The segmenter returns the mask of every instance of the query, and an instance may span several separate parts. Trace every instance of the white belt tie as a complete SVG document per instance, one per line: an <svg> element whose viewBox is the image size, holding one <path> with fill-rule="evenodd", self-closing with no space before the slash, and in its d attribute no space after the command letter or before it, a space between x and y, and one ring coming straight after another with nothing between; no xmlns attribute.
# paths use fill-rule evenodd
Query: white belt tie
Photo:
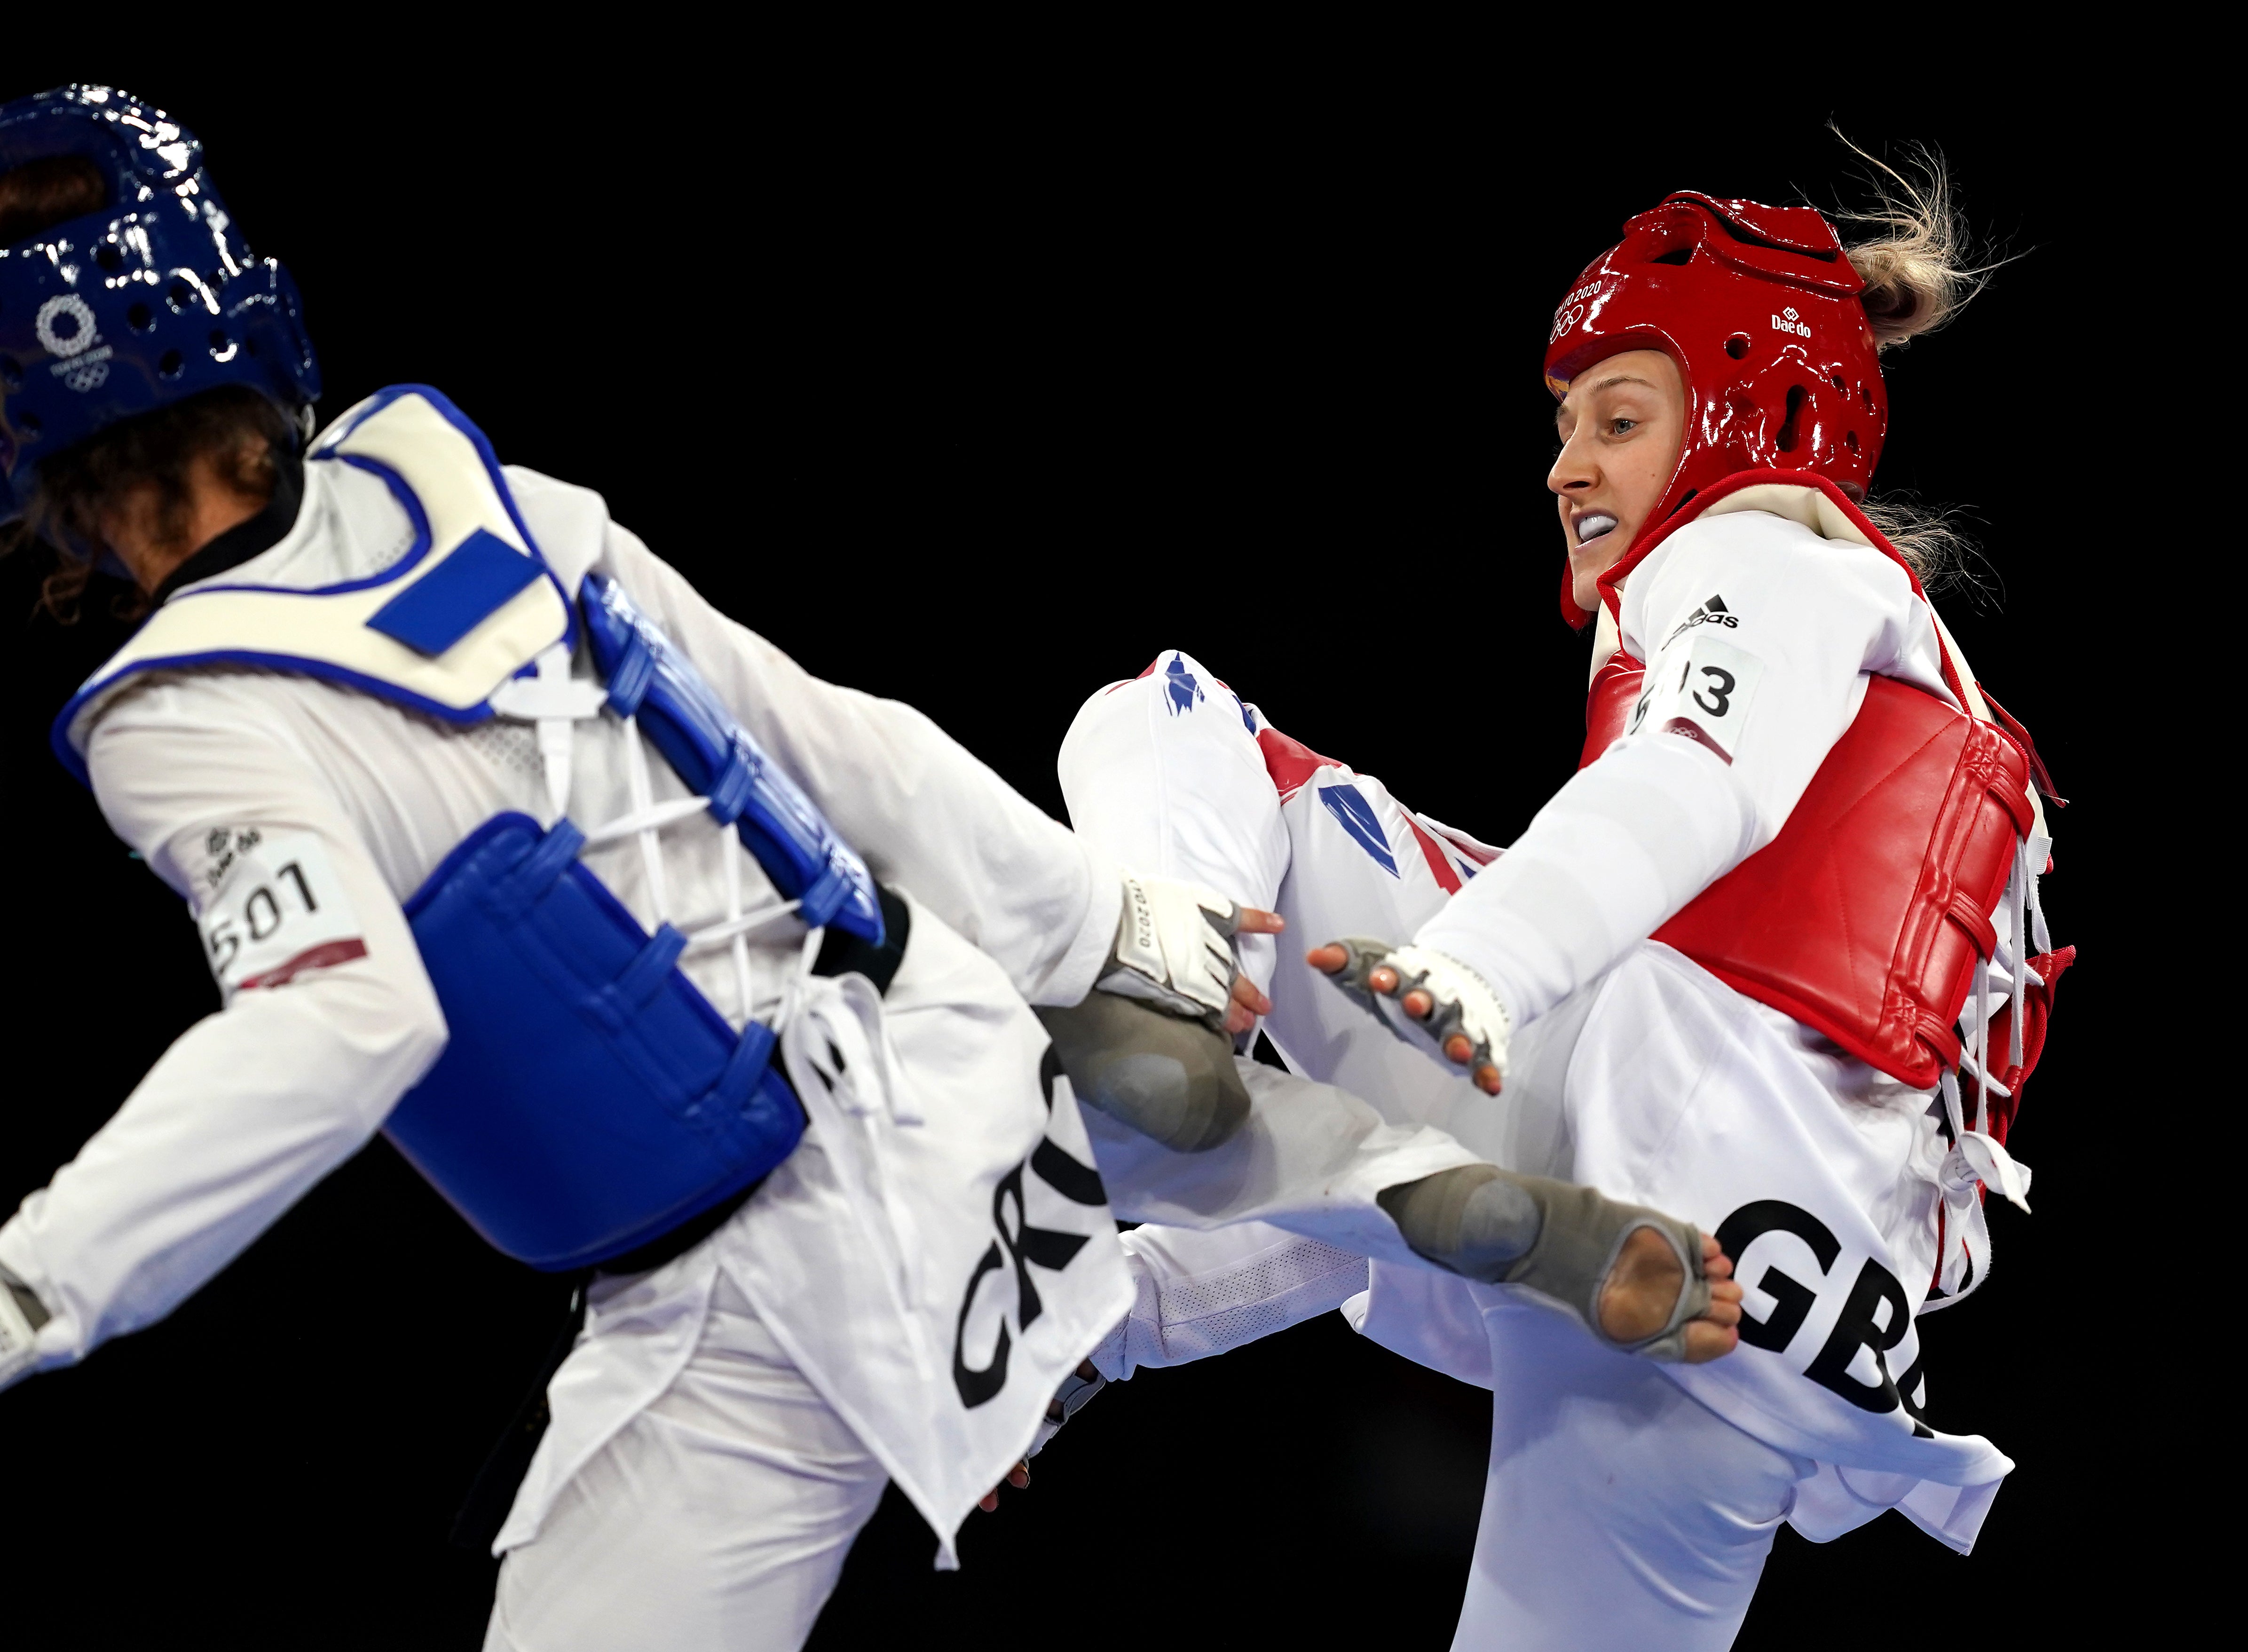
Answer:
<svg viewBox="0 0 2248 1652"><path fill-rule="evenodd" d="M1958 1075L1948 1071L1939 1081L1942 1097L1954 1143L1936 1173L1943 1206L1943 1253L1939 1261L1937 1285L1947 1294L1922 1305L1918 1312L1929 1313L1954 1305L1985 1283L1991 1265L1991 1244L1986 1216L1977 1189L1988 1187L2025 1212L2032 1178L2031 1168L2015 1160L2000 1142L1983 1129L1966 1129Z"/></svg>
<svg viewBox="0 0 2248 1652"><path fill-rule="evenodd" d="M802 974L780 1025L780 1050L786 1073L804 1106L860 1229L889 1254L882 1258L886 1284L908 1330L915 1359L925 1375L931 1368L915 1307L921 1299L921 1245L917 1225L885 1171L884 1138L893 1128L920 1127L925 1118L904 1081L903 1069L887 1033L881 997L866 977L854 973L832 977ZM807 939L807 955L820 932Z"/></svg>

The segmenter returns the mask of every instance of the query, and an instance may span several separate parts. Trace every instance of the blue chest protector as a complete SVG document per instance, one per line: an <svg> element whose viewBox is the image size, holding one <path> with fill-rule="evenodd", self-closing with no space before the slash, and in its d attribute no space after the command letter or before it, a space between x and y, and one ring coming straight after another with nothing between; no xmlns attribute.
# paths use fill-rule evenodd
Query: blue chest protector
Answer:
<svg viewBox="0 0 2248 1652"><path fill-rule="evenodd" d="M404 1155L500 1251L544 1270L576 1270L639 1251L748 1189L795 1148L804 1112L776 1063L774 1031L753 1022L738 1036L676 964L688 939L667 922L650 936L578 857L585 835L566 819L545 830L527 814L503 812L457 845L404 908L449 1028L446 1052L384 1126ZM458 723L490 718L492 695L582 623L614 714L631 717L723 826L730 826L807 926L827 928L819 972L860 970L885 986L904 946L905 908L878 891L863 861L730 714L696 669L611 581L586 573L573 604L540 552L483 435L435 390L410 385L385 391L344 416L308 456L308 466L337 462L380 475L417 526L413 549L381 576L287 587L248 583L188 588L168 602L57 719L56 749L84 778L83 738L108 694L140 671L219 662L318 675Z"/></svg>
<svg viewBox="0 0 2248 1652"><path fill-rule="evenodd" d="M727 1199L768 1172L793 1149L804 1128L800 1106L773 1064L774 1034L753 1023L740 1038L675 965L686 939L668 923L650 937L577 857L584 836L565 819L545 832L529 816L510 812L490 820L456 848L405 908L452 1035L440 1062L392 1113L385 1131L403 1154L496 1248L541 1269L564 1270L600 1263L635 1249Z"/></svg>
<svg viewBox="0 0 2248 1652"><path fill-rule="evenodd" d="M676 964L687 937L666 922L651 937L578 857L585 837L568 819L545 832L528 815L498 815L457 846L405 908L452 1034L445 1054L392 1114L385 1130L400 1149L496 1248L542 1269L567 1270L605 1262L645 1245L751 1186L794 1150L805 1126L803 1109L775 1063L773 1031L752 1022L738 1038ZM691 663L608 581L588 575L580 604L613 710L631 716L723 824L730 824L805 921L882 948L885 916L870 874L812 804L731 717Z"/></svg>

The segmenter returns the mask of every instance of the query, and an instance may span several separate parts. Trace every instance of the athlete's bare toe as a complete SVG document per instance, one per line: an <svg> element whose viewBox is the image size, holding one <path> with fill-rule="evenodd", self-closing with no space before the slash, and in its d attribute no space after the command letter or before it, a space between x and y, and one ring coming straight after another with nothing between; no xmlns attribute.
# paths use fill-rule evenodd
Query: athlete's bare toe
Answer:
<svg viewBox="0 0 2248 1652"><path fill-rule="evenodd" d="M1739 1345L1738 1326L1742 1318L1742 1287L1730 1278L1731 1265L1710 1237L1704 1236L1705 1272L1712 1281L1709 1309L1685 1327L1684 1363L1703 1363L1731 1354Z"/></svg>
<svg viewBox="0 0 2248 1652"><path fill-rule="evenodd" d="M1493 1065L1486 1063L1477 1069L1472 1076L1475 1083L1480 1090L1488 1094L1496 1095L1502 1092L1503 1085L1500 1071Z"/></svg>
<svg viewBox="0 0 2248 1652"><path fill-rule="evenodd" d="M1683 1362L1689 1364L1706 1363L1731 1354L1738 1346L1738 1331L1732 1326L1720 1326L1703 1320L1696 1320L1685 1326L1685 1344Z"/></svg>
<svg viewBox="0 0 2248 1652"><path fill-rule="evenodd" d="M1373 991L1386 995L1395 995L1400 984L1400 978L1395 969L1388 965L1379 965L1370 971L1367 979L1368 985Z"/></svg>
<svg viewBox="0 0 2248 1652"><path fill-rule="evenodd" d="M1406 992L1400 1001L1406 1012L1417 1020L1427 1020L1435 1011L1435 1001L1432 996L1424 991L1416 989Z"/></svg>
<svg viewBox="0 0 2248 1652"><path fill-rule="evenodd" d="M1737 1282L1727 1279L1715 1282L1710 1286L1710 1304L1703 1314L1696 1317L1721 1327L1737 1326L1742 1318L1742 1289Z"/></svg>
<svg viewBox="0 0 2248 1652"><path fill-rule="evenodd" d="M1712 1280L1730 1279L1734 1271L1732 1262L1726 1257L1715 1237L1705 1233L1701 1239L1704 1274Z"/></svg>

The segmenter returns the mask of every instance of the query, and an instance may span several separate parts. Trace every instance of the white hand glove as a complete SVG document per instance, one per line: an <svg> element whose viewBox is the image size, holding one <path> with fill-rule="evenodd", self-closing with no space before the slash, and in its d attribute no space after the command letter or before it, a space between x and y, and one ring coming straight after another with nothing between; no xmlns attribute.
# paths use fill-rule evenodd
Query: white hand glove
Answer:
<svg viewBox="0 0 2248 1652"><path fill-rule="evenodd" d="M1106 1386L1108 1380L1097 1372L1089 1379L1074 1371L1066 1376L1040 1424L1025 1461L1036 1457L1087 1402Z"/></svg>
<svg viewBox="0 0 2248 1652"><path fill-rule="evenodd" d="M1111 958L1095 986L1113 994L1146 1001L1182 1018L1199 1020L1222 1032L1238 965L1231 940L1238 927L1241 908L1235 901L1200 886L1170 880L1127 874L1124 878L1124 907Z"/></svg>
<svg viewBox="0 0 2248 1652"><path fill-rule="evenodd" d="M1506 1071L1511 1018L1491 985L1468 966L1433 949L1410 945L1393 949L1378 941L1349 937L1334 943L1348 954L1344 968L1326 977L1397 1035L1453 1071L1477 1074L1488 1066L1497 1080L1484 1086L1495 1093ZM1426 1018L1416 1018L1405 1008L1404 1000L1415 991L1427 995L1433 1004ZM1386 969L1394 975L1394 984L1378 990L1370 980L1376 970Z"/></svg>
<svg viewBox="0 0 2248 1652"><path fill-rule="evenodd" d="M0 1269L0 1388L3 1388L29 1369L37 1361L36 1338L38 1330L51 1317L38 1297L5 1269Z"/></svg>

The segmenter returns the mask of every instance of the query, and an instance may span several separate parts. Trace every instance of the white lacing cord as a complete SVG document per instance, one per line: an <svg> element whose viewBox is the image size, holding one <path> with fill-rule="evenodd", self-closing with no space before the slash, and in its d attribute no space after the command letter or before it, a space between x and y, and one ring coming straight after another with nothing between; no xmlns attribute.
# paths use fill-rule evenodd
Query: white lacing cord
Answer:
<svg viewBox="0 0 2248 1652"><path fill-rule="evenodd" d="M663 819L653 804L651 779L644 746L637 728L636 717L624 717L627 781L633 812L622 820L610 823L599 830L613 837L628 834L637 837L656 924L669 920L668 895L659 833L663 825L682 819L707 803L707 799L681 799L669 807L678 812Z"/></svg>
<svg viewBox="0 0 2248 1652"><path fill-rule="evenodd" d="M2010 1018L2007 1060L2010 1070L2020 1068L2025 1055L2026 991L2030 985L2044 986L2046 982L2031 963L2031 942L2041 956L2053 950L2039 899L2038 877L2032 864L2032 840L2018 838L2013 865L2004 899L2009 917L2009 933L1998 949L1997 962L2008 973ZM1991 1079L1988 1082L2004 1096L2012 1093ZM1987 1032L1984 1036L1984 1065L1987 1066Z"/></svg>
<svg viewBox="0 0 2248 1652"><path fill-rule="evenodd" d="M586 847L598 847L639 834L644 841L664 827L703 812L708 803L706 799L691 796L641 806L586 833ZM645 757L636 765L646 774Z"/></svg>
<svg viewBox="0 0 2248 1652"><path fill-rule="evenodd" d="M2010 1011L2009 1071L2018 1069L2024 1059L2024 1026L2027 986L2033 977L2024 930L2033 929L2040 952L2052 949L2039 905L2030 836L2019 837L2001 905L2009 924L1989 961L1979 958L1958 1068L1943 1073L1938 1087L1953 1146L1939 1175L1944 1217L1944 1253L1939 1262L1939 1282L1948 1295L1922 1306L1922 1313L1954 1306L1987 1281L1991 1265L1991 1237L1977 1186L1994 1189L2026 1210L2031 1173L1989 1134L1989 1097L2011 1097L2011 1089L1991 1074L1990 1020L1995 1006L1989 975L1992 966L2006 971ZM1977 1087L1973 1127L1970 1130L1964 1115L1961 1076L1972 1072Z"/></svg>
<svg viewBox="0 0 2248 1652"><path fill-rule="evenodd" d="M496 711L534 723L552 814L556 820L566 814L572 779L574 724L600 716L607 704L607 690L600 683L572 678L570 650L559 643L540 653L535 678L512 678L491 696ZM631 806L626 813L586 833L586 849L637 838L655 927L669 920L669 893L660 833L668 827L708 811L709 799L696 795L655 803L646 749L634 717L622 719L626 739L626 778ZM686 934L688 952L730 944L736 985L744 1023L755 1018L754 977L748 938L760 929L800 909L795 900L744 911L740 855L747 850L730 845L722 857L727 903L723 918Z"/></svg>
<svg viewBox="0 0 2248 1652"><path fill-rule="evenodd" d="M2026 899L2032 922L2032 931L2038 954L2050 954L2054 949L2042 908L2039 886L2040 868L2032 870L2027 881Z"/></svg>
<svg viewBox="0 0 2248 1652"><path fill-rule="evenodd" d="M1987 965L1979 961L1960 1066L1977 1079L1976 1131L1987 1129L1987 1098L1992 1090L2003 1098L2012 1093L1990 1074L1989 1023L1994 1010L1990 998L1989 969L1993 965L2005 972L2010 1014L2008 1062L2010 1071L2019 1068L2025 1058L2025 990L2032 979L2043 984L2029 964L2025 934L2033 915L2042 933L2042 914L2037 910L2036 879L2030 867L2031 840L2019 836L2001 903L2009 921L2007 933L1999 937ZM2040 932L2040 950L2050 950Z"/></svg>
<svg viewBox="0 0 2248 1652"><path fill-rule="evenodd" d="M490 695L490 705L499 715L534 723L552 817L557 820L565 813L572 786L574 722L600 716L607 695L600 683L572 679L568 647L558 641L537 656L535 677L511 677Z"/></svg>
<svg viewBox="0 0 2248 1652"><path fill-rule="evenodd" d="M750 930L744 921L739 858L733 853L722 853L727 915L720 929L735 926L724 939L729 940L738 1002L743 1005L745 1020L753 1015L754 1004L752 972L746 936ZM707 929L690 938L689 944L715 944L719 938L712 929ZM801 902L788 902L778 909L782 912L795 910Z"/></svg>
<svg viewBox="0 0 2248 1652"><path fill-rule="evenodd" d="M539 717L534 725L551 805L558 819L566 812L574 745L574 718L551 715ZM559 645L543 652L538 661L538 675L542 685L569 682L570 661L566 652Z"/></svg>
<svg viewBox="0 0 2248 1652"><path fill-rule="evenodd" d="M2030 840L2014 840L2014 874L2006 892L2012 899L2012 941L2014 944L2014 1017L2007 1031L2006 1070L2021 1068L2021 1017L2027 1003L2030 983L2030 949L2024 945L2030 929Z"/></svg>
<svg viewBox="0 0 2248 1652"><path fill-rule="evenodd" d="M1981 1176L1967 1152L1958 1073L1947 1069L1938 1081L1942 1101L1954 1143L1938 1173L1942 1248L1938 1261L1936 1283L1945 1294L1921 1304L1916 1313L1924 1314L1955 1306L1986 1282L1991 1266L1991 1244L1986 1218L1975 1192Z"/></svg>
<svg viewBox="0 0 2248 1652"><path fill-rule="evenodd" d="M2009 1087L1988 1073L1981 1053L1970 1043L1964 1043L1954 1076L1975 1078L1978 1090L1974 1128L1979 1132L1986 1128L1986 1095L1994 1094L2002 1099L2009 1099L2012 1093Z"/></svg>
<svg viewBox="0 0 2248 1652"><path fill-rule="evenodd" d="M1973 1049L1977 1083L1975 1128L1977 1132L1986 1129L1988 1093L1990 1086L1988 1039L1990 1009L1990 967L1986 963L1977 968L1976 982Z"/></svg>

